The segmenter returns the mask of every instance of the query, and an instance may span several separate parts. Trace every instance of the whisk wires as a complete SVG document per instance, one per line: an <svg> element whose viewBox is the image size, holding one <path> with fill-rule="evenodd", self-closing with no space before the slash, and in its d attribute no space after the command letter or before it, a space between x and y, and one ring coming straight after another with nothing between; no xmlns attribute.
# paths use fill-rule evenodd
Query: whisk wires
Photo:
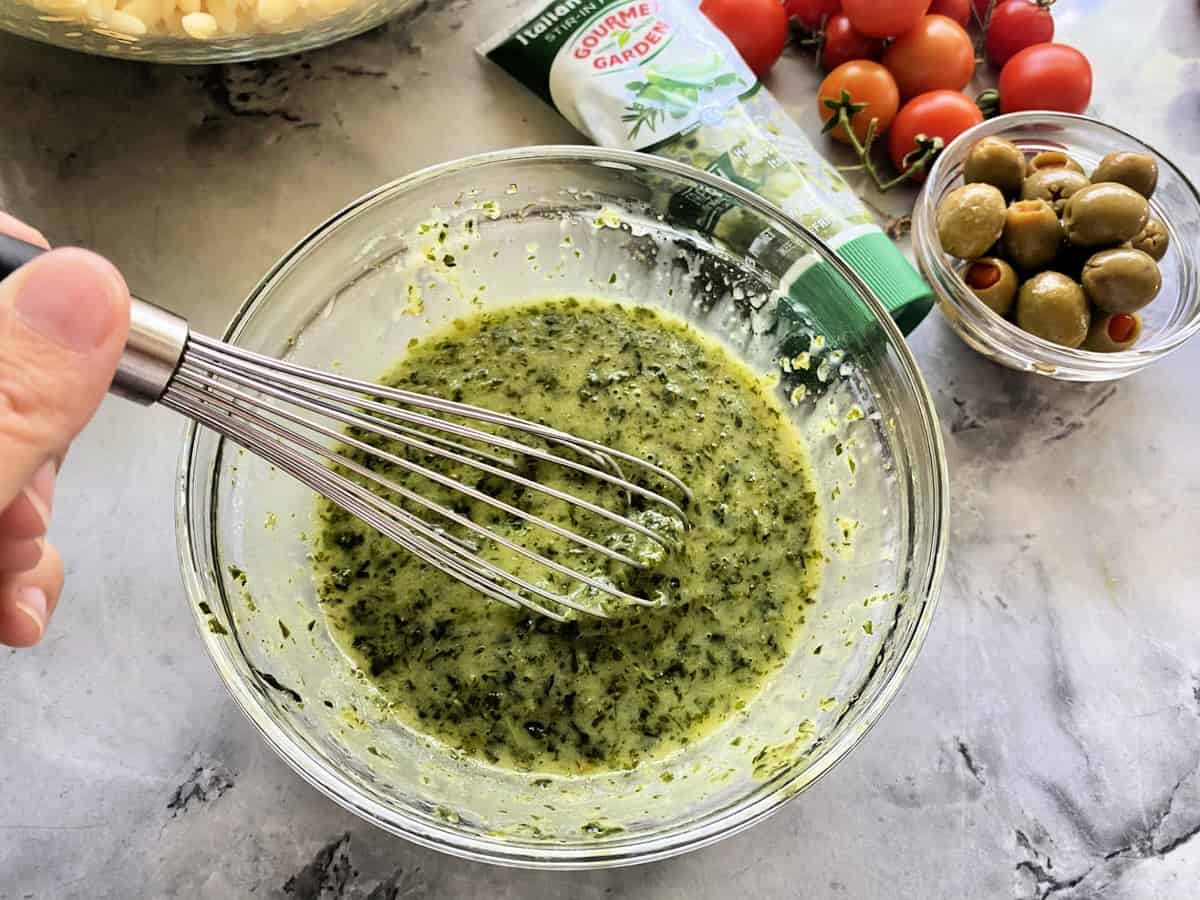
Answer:
<svg viewBox="0 0 1200 900"><path fill-rule="evenodd" d="M181 361L160 402L208 427L288 473L428 563L492 599L563 622L574 612L606 618L600 594L631 605L652 606L655 601L624 591L608 576L580 571L508 537L348 456L342 448L358 451L358 457L385 464L387 471L410 473L560 538L587 552L637 570L647 567L645 559L538 515L424 463L437 458L562 502L671 552L688 523L685 508L691 496L687 486L659 465L622 451L537 423L480 407L382 385L370 384L253 353L194 333L189 336ZM620 511L525 475L529 461L559 468L575 477L610 486L623 501ZM484 558L468 535L501 547L578 585L568 592L522 577ZM673 523L677 529L656 528L630 515L634 500L661 513L652 521ZM475 423L513 433L512 437L466 423ZM390 495L407 502L409 509L389 499Z"/></svg>

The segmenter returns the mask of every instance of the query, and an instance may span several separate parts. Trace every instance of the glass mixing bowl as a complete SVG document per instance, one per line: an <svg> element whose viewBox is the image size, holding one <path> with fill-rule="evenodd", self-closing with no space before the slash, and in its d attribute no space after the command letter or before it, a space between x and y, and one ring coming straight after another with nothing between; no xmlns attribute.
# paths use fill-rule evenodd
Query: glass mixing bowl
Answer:
<svg viewBox="0 0 1200 900"><path fill-rule="evenodd" d="M952 328L973 349L1004 366L1067 381L1109 381L1129 376L1164 357L1200 331L1200 196L1186 175L1153 148L1117 128L1083 116L1038 111L1008 114L987 121L958 136L940 155L913 210L913 246L921 272L937 294L939 306ZM1133 349L1115 353L1100 353L1062 347L1028 333L986 307L963 282L956 268L962 262L942 252L936 229L936 210L944 196L962 183L963 164L974 143L991 135L1011 140L1030 155L1043 150L1061 150L1074 157L1088 173L1108 152L1125 151L1151 154L1158 162L1159 182L1150 202L1152 216L1167 225L1171 246L1160 264L1163 284L1159 294L1141 313L1145 332Z"/></svg>
<svg viewBox="0 0 1200 900"><path fill-rule="evenodd" d="M183 0L168 5L161 0L121 0L118 7L116 0L0 0L0 29L35 40L93 54L144 61L183 64L232 63L295 53L334 43L377 26L414 6L417 0ZM183 9L201 12L220 10L210 18L183 19Z"/></svg>
<svg viewBox="0 0 1200 900"><path fill-rule="evenodd" d="M280 755L313 785L356 814L400 836L465 857L513 865L566 868L626 864L661 858L713 842L765 817L816 780L857 743L898 691L927 632L943 567L947 521L947 467L931 399L902 336L860 280L813 236L754 194L678 163L611 150L553 146L485 155L425 170L365 196L321 226L283 259L246 301L225 335L234 344L360 378L376 379L411 340L479 308L566 293L662 307L721 340L753 368L780 376L779 397L809 446L820 492L828 562L814 612L793 656L756 700L703 741L631 771L572 777L503 770L463 756L382 714L373 688L331 641L305 559L314 522L314 497L294 480L200 427L189 430L181 466L178 499L179 543L185 582L206 647L236 701ZM691 225L712 209L725 209L718 239Z"/></svg>

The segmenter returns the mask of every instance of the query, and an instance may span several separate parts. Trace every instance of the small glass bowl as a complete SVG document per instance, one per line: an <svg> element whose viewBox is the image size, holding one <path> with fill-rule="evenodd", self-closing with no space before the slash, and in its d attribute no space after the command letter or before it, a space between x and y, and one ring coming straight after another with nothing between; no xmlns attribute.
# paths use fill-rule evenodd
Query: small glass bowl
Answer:
<svg viewBox="0 0 1200 900"><path fill-rule="evenodd" d="M427 169L363 197L320 227L283 258L244 304L224 336L230 344L372 380L418 339L472 312L541 296L590 296L659 307L720 340L751 368L777 381L781 407L810 450L828 550L821 588L798 647L757 698L713 732L678 752L630 770L573 777L503 769L469 758L400 723L330 638L310 574L313 495L297 482L204 428L190 428L180 471L177 527L184 580L203 641L232 696L279 754L318 789L368 821L417 843L467 858L527 867L585 868L646 862L703 846L757 822L814 782L859 742L897 692L913 664L932 617L945 557L948 509L946 460L930 397L900 331L861 280L820 240L753 193L686 165L639 154L583 147L541 147L484 155ZM694 227L709 207L728 210L723 238Z"/></svg>
<svg viewBox="0 0 1200 900"><path fill-rule="evenodd" d="M1005 366L1062 380L1087 382L1116 380L1133 374L1171 353L1200 330L1200 270L1196 255L1200 240L1200 195L1182 171L1152 147L1117 128L1083 116L1038 111L1009 114L984 122L961 135L947 147L935 164L913 210L913 245L920 270L935 291L946 320L966 343L981 354ZM941 251L934 214L943 197L962 183L962 169L968 153L978 140L994 135L1013 141L1029 155L1044 150L1063 150L1090 172L1104 155L1118 150L1152 154L1159 166L1158 186L1150 202L1152 216L1165 223L1170 235L1170 248L1160 264L1163 280L1161 292L1141 313L1144 325L1143 337L1134 348L1123 352L1101 353L1065 348L1030 334L990 310L963 282L957 270L963 262Z"/></svg>
<svg viewBox="0 0 1200 900"><path fill-rule="evenodd" d="M210 39L193 38L175 24L169 32L155 23L143 34L130 33L129 18L115 17L113 0L0 0L0 30L38 41L91 54L149 62L177 64L202 64L242 62L302 52L331 44L369 30L413 7L417 0L297 0L295 11L275 24L245 28L246 8L234 0L224 4L237 9L242 26L230 33L220 31Z"/></svg>

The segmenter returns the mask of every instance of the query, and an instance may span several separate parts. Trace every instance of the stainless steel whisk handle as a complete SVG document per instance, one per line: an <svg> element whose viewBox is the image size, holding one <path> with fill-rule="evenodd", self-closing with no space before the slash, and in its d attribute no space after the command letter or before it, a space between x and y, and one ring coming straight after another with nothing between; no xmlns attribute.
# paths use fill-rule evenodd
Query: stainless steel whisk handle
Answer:
<svg viewBox="0 0 1200 900"><path fill-rule="evenodd" d="M173 377L182 357L190 333L187 320L145 301L132 298L129 336L110 388L111 393L144 405L153 404L161 398Z"/></svg>
<svg viewBox="0 0 1200 900"><path fill-rule="evenodd" d="M152 404L161 398L179 365L189 334L187 321L142 299L132 298L130 328L125 349L110 387L111 393L144 405ZM44 248L0 234L0 278L5 277L44 252Z"/></svg>

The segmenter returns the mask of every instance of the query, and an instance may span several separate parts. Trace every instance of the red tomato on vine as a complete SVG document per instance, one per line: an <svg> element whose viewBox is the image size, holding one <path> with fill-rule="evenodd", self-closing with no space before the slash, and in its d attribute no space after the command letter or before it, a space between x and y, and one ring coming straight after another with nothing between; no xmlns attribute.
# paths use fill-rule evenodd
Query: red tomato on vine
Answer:
<svg viewBox="0 0 1200 900"><path fill-rule="evenodd" d="M883 55L882 63L895 77L902 96L907 98L938 89L960 90L966 86L974 73L975 63L974 47L966 30L951 19L937 15L929 15L921 18L913 28L893 41Z"/></svg>
<svg viewBox="0 0 1200 900"><path fill-rule="evenodd" d="M968 27L971 17L971 0L933 0L927 14L943 15L952 19L965 28Z"/></svg>
<svg viewBox="0 0 1200 900"><path fill-rule="evenodd" d="M830 17L826 23L819 64L827 71L831 71L846 62L862 59L869 60L878 60L883 51L883 40L866 37L857 32L844 14L839 13Z"/></svg>
<svg viewBox="0 0 1200 900"><path fill-rule="evenodd" d="M1018 52L1032 45L1052 41L1054 34L1054 21L1049 8L1027 0L1005 0L995 8L987 34L986 45L987 58L994 66L1001 67Z"/></svg>
<svg viewBox="0 0 1200 900"><path fill-rule="evenodd" d="M796 18L810 30L817 30L820 26L822 21L840 12L843 0L787 0L785 7L788 16Z"/></svg>
<svg viewBox="0 0 1200 900"><path fill-rule="evenodd" d="M868 37L883 38L899 36L910 30L928 11L931 0L842 0L842 10L858 32Z"/></svg>
<svg viewBox="0 0 1200 900"><path fill-rule="evenodd" d="M882 135L890 125L899 105L899 92L894 79L886 69L877 63L865 60L854 60L837 67L825 78L819 89L817 99L819 113L823 122L828 122L836 112L826 104L826 100L839 101L844 91L854 104L863 104L865 108L855 113L849 122L859 141L864 141L872 118L876 120L876 133ZM830 132L834 138L844 143L851 143L843 127L839 125Z"/></svg>
<svg viewBox="0 0 1200 900"><path fill-rule="evenodd" d="M983 121L983 115L978 106L969 98L956 90L935 90L912 99L900 109L893 122L888 136L889 154L893 164L898 172L906 170L905 158L918 148L918 137L941 138L946 146L960 134Z"/></svg>
<svg viewBox="0 0 1200 900"><path fill-rule="evenodd" d="M1003 113L1030 110L1048 110L1082 114L1089 104L1092 90L1092 70L1087 58L1076 49L1062 44L1045 43L1032 46L1018 52L1004 65L999 78L1000 108Z"/></svg>
<svg viewBox="0 0 1200 900"><path fill-rule="evenodd" d="M778 59L786 45L788 34L788 16L779 0L701 0L700 9L728 38L754 73L760 77L766 74Z"/></svg>

